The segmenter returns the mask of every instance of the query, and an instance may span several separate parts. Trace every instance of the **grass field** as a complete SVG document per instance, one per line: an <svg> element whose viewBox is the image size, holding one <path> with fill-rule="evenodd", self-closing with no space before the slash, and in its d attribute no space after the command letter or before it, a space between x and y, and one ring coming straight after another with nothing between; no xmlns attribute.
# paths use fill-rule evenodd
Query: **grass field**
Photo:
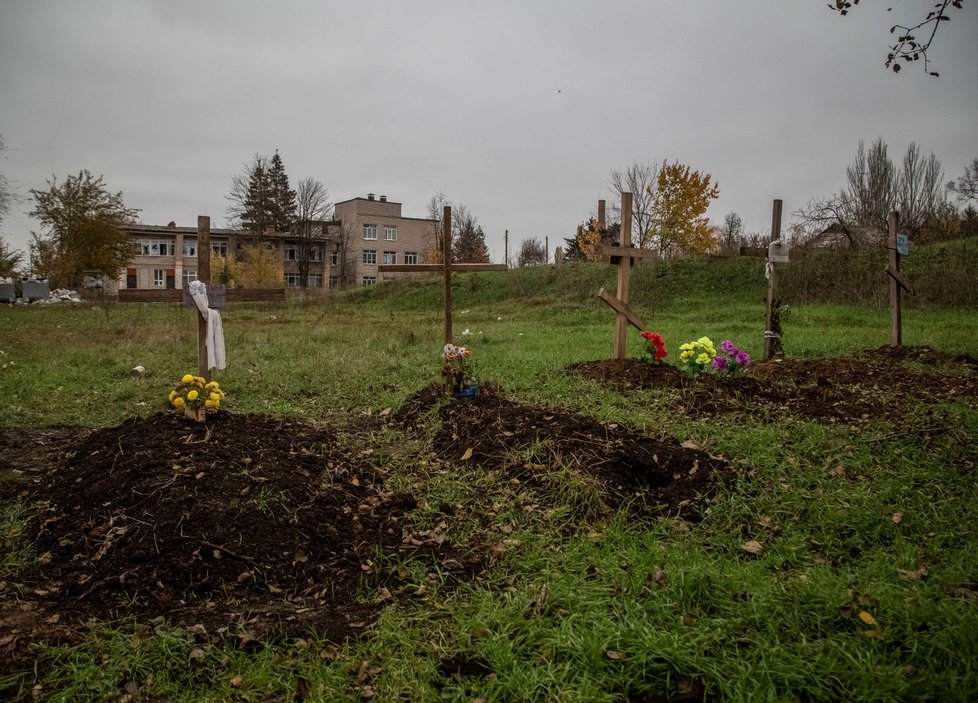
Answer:
<svg viewBox="0 0 978 703"><path fill-rule="evenodd" d="M496 540L504 533L509 544L481 583L454 589L421 573L428 597L394 603L361 640L331 644L310 636L243 651L230 644L198 644L193 633L154 622L94 623L78 646L40 646L35 671L0 671L0 696L51 700L622 701L714 700L815 701L974 700L978 691L978 493L975 472L978 408L963 401L918 406L898 425L877 421L857 428L752 412L689 421L656 389L625 394L564 372L572 362L608 358L612 347L613 315L593 294L610 283L610 267L590 266L456 276L456 339L472 348L475 374L525 403L557 405L659 436L693 442L739 467L740 479L724 487L701 521L692 523L665 516L648 524L587 510L588 486L555 480L549 510L528 509L523 492L476 473L428 473L419 463L427 439L389 430L358 438L389 470L393 486L408 486L428 502L465 502L475 491L491 495L496 518L468 528ZM344 423L395 406L439 376L442 329L439 281L419 280L321 300L293 300L283 305L234 305L223 310L228 367L220 376L228 410ZM165 410L165 395L181 375L196 368L196 322L192 311L167 305L0 308L0 397L4 397L3 428L66 424L105 427ZM680 343L705 335L732 339L758 358L762 348L764 283L750 261L733 273L707 269L640 281L635 307L675 352ZM792 303L784 324L786 355L803 359L844 356L888 344L889 311L867 306ZM978 347L975 308L910 308L904 312L904 344L972 355ZM29 506L14 500L3 506L0 596L8 605L19 601L18 573L37 556L23 535ZM444 661L476 662L485 669L466 676L444 674ZM759 558L743 553L746 539L770 545ZM141 379L129 375L137 363L148 370ZM629 348L637 357L640 343L633 331ZM18 480L9 470L0 468L0 481ZM921 431L940 427L923 446Z"/></svg>

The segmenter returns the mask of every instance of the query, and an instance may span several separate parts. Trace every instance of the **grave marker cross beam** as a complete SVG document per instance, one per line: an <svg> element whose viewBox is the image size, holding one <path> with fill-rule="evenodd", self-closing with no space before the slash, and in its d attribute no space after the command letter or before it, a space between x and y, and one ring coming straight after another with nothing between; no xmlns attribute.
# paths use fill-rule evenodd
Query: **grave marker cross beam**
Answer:
<svg viewBox="0 0 978 703"><path fill-rule="evenodd" d="M208 307L217 309L223 306L225 300L245 302L285 302L285 288L264 289L254 288L233 288L227 289L222 285L210 285L210 216L198 216L197 233L197 280L207 285ZM120 289L119 294L119 302L183 302L184 307L196 308L185 283L183 290L173 289L154 290L134 289ZM207 343L207 317L198 311L198 374L210 381L210 371L207 367L208 354Z"/></svg>
<svg viewBox="0 0 978 703"><path fill-rule="evenodd" d="M382 264L377 267L378 273L417 272L442 272L444 277L444 335L446 344L452 343L453 339L452 324L453 320L451 276L453 272L507 271L507 264L461 263L451 263L452 237L451 206L445 206L443 210L442 257L442 262L433 264Z"/></svg>
<svg viewBox="0 0 978 703"><path fill-rule="evenodd" d="M595 247L595 255L609 260L610 264L618 266L617 293L614 297L603 288L599 290L598 297L616 311L614 350L615 358L625 359L626 349L627 331L629 323L641 332L645 326L642 320L628 305L631 266L636 258L658 258L654 251L631 247L631 222L633 193L623 191L621 207L620 246L609 246L597 243ZM604 201L599 201L599 229L604 231Z"/></svg>

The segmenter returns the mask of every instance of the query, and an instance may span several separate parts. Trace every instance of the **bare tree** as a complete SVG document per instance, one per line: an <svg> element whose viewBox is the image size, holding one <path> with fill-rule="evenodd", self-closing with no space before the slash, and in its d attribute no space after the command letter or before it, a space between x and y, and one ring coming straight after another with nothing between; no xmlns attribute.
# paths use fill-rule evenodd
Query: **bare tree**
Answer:
<svg viewBox="0 0 978 703"><path fill-rule="evenodd" d="M547 253L545 246L539 239L535 238L523 239L517 258L517 266L520 267L542 265L546 263Z"/></svg>
<svg viewBox="0 0 978 703"><path fill-rule="evenodd" d="M0 172L0 226L2 226L3 222L13 205L20 200L14 191L11 183L4 173ZM5 158L4 156L6 149L2 134L0 134L0 158Z"/></svg>
<svg viewBox="0 0 978 703"><path fill-rule="evenodd" d="M867 153L861 140L854 161L846 170L848 186L836 196L810 201L806 207L795 213L802 225L812 236L817 236L816 229L820 227L822 232L846 236L851 245L881 246L885 244L887 233L887 217L891 211L900 211L901 224L912 236L925 234L940 236L947 223L949 206L944 196L942 167L934 154L923 159L915 142L909 145L900 169L896 168L887 154L886 144L878 138Z"/></svg>
<svg viewBox="0 0 978 703"><path fill-rule="evenodd" d="M318 180L311 178L306 178L299 181L296 188L297 211L295 224L290 233L296 245L296 263L300 287L304 288L308 287L308 277L312 261L321 261L324 254L324 245L328 237L328 227L327 220L331 217L332 207L326 187Z"/></svg>
<svg viewBox="0 0 978 703"><path fill-rule="evenodd" d="M896 169L887 154L887 146L880 137L871 146L867 156L861 139L858 145L856 156L852 165L847 168L848 188L841 193L842 210L850 227L856 229L861 237L868 242L878 238L882 241L887 230L887 217L894 208L897 194Z"/></svg>
<svg viewBox="0 0 978 703"><path fill-rule="evenodd" d="M330 238L332 245L331 255L335 253L335 264L331 266L332 275L336 276L337 288L344 289L355 284L357 250L354 245L358 240L359 233L352 222L343 222L337 234Z"/></svg>
<svg viewBox="0 0 978 703"><path fill-rule="evenodd" d="M613 170L610 177L610 189L614 196L611 205L612 218L621 222L621 196L623 192L632 192L632 241L634 246L649 248L654 237L651 228L653 217L652 205L660 168L658 162L651 161L644 163L634 162L623 171Z"/></svg>
<svg viewBox="0 0 978 703"><path fill-rule="evenodd" d="M959 203L964 204L971 200L978 201L978 158L974 158L971 163L965 165L964 175L959 179L948 182L948 190L956 194Z"/></svg>
<svg viewBox="0 0 978 703"><path fill-rule="evenodd" d="M722 250L726 253L733 253L738 248L740 240L744 231L744 227L742 219L738 213L734 212L729 212L724 218L723 224L718 229L718 235Z"/></svg>
<svg viewBox="0 0 978 703"><path fill-rule="evenodd" d="M429 219L434 221L433 225L425 234L425 249L423 258L426 263L439 263L443 261L441 253L442 245L442 220L444 207L452 205L444 192L440 191L429 199L426 205L426 212ZM454 212L452 220L456 219Z"/></svg>
<svg viewBox="0 0 978 703"><path fill-rule="evenodd" d="M903 167L900 175L898 201L901 227L913 233L918 233L926 226L935 224L946 203L945 192L943 185L943 170L939 161L932 152L927 158L922 158L916 143L910 143L903 160Z"/></svg>

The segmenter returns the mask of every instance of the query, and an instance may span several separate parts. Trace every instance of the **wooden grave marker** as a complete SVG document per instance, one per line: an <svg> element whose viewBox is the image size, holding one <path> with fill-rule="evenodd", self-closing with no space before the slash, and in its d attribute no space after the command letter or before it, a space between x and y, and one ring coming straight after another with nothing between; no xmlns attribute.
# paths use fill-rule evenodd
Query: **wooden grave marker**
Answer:
<svg viewBox="0 0 978 703"><path fill-rule="evenodd" d="M912 294L910 286L902 276L900 268L901 257L914 250L914 245L907 235L897 231L899 223L899 213L894 211L888 215L888 236L887 247L889 251L889 262L886 270L890 280L889 292L891 319L891 325L890 346L896 348L902 346L902 291Z"/></svg>
<svg viewBox="0 0 978 703"><path fill-rule="evenodd" d="M285 289L226 289L223 285L215 286L210 284L210 216L198 216L197 235L197 280L207 285L208 307L217 309L223 306L225 300L239 302L285 302ZM182 302L185 307L196 307L189 295L186 284L181 289L147 290L119 289L119 302ZM210 381L210 371L207 367L207 344L206 340L207 318L198 311L198 374Z"/></svg>
<svg viewBox="0 0 978 703"><path fill-rule="evenodd" d="M624 359L626 354L627 329L630 324L640 331L644 329L644 322L628 305L631 269L636 258L658 258L657 252L631 247L631 213L633 193L623 191L621 208L620 245L604 245L598 241L593 252L598 257L608 259L610 264L618 266L617 293L613 296L603 288L599 289L598 297L616 312L615 325L614 354L616 359ZM599 230L604 230L604 201L600 199L598 224Z"/></svg>
<svg viewBox="0 0 978 703"><path fill-rule="evenodd" d="M766 248L741 246L739 252L741 256L763 257L767 259L766 270L768 281L765 323L763 360L767 360L782 355L780 317L779 310L780 302L777 296L777 272L775 264L804 258L804 254L785 245L781 241L782 200L776 198L773 202L772 219L772 226L769 246Z"/></svg>
<svg viewBox="0 0 978 703"><path fill-rule="evenodd" d="M433 264L382 264L377 267L378 273L417 272L442 272L444 277L444 335L446 344L452 343L453 339L452 326L453 319L451 277L453 272L505 271L508 267L504 264L464 263L451 263L452 232L451 211L450 205L443 207L442 262Z"/></svg>

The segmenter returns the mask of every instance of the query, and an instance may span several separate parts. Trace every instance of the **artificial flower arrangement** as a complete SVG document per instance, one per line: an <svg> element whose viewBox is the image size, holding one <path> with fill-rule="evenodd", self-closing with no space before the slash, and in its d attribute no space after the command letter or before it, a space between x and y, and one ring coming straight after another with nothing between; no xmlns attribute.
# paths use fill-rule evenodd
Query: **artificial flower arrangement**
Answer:
<svg viewBox="0 0 978 703"><path fill-rule="evenodd" d="M746 352L741 350L731 340L723 340L720 345L721 353L714 356L711 363L716 372L723 375L738 376L740 372L751 364L750 356Z"/></svg>
<svg viewBox="0 0 978 703"><path fill-rule="evenodd" d="M644 331L640 334L644 339L643 350L639 357L640 360L648 363L655 364L660 363L662 359L668 356L664 339L660 334L648 331Z"/></svg>
<svg viewBox="0 0 978 703"><path fill-rule="evenodd" d="M713 371L719 375L736 376L751 364L750 356L746 352L741 350L730 340L722 340L719 353L710 338L705 336L694 341L683 344L680 348L680 368L690 376L694 378L705 372Z"/></svg>
<svg viewBox="0 0 978 703"><path fill-rule="evenodd" d="M179 410L184 411L187 416L202 422L207 412L216 412L224 398L224 394L217 381L207 382L203 377L186 374L182 378L180 383L169 393L168 398L171 405Z"/></svg>
<svg viewBox="0 0 978 703"><path fill-rule="evenodd" d="M465 347L447 343L444 347L442 354L443 363L442 372L446 388L449 393L460 393L465 383L465 376L471 351Z"/></svg>
<svg viewBox="0 0 978 703"><path fill-rule="evenodd" d="M713 342L705 336L693 341L680 345L680 360L679 367L692 378L696 378L710 367L712 359L717 355Z"/></svg>

